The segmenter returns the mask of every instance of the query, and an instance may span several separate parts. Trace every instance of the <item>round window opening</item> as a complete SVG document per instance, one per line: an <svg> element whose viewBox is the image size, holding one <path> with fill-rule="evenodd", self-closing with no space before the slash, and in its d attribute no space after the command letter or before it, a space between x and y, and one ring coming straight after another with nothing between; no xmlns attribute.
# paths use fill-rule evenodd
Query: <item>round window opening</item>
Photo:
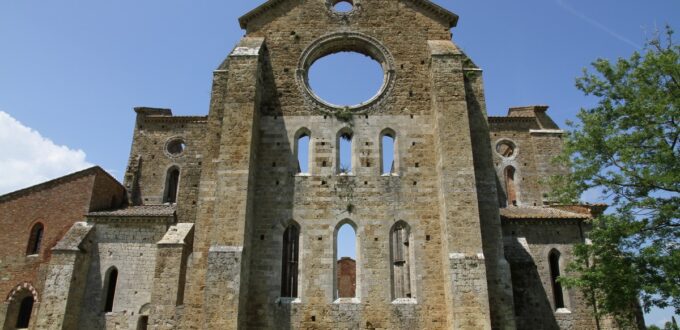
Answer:
<svg viewBox="0 0 680 330"><path fill-rule="evenodd" d="M516 149L515 144L509 141L501 141L496 145L496 149L497 153L503 157L508 158L514 156L516 153Z"/></svg>
<svg viewBox="0 0 680 330"><path fill-rule="evenodd" d="M183 140L179 139L177 139L170 141L167 145L167 152L171 155L175 156L179 155L183 153L186 147L186 146Z"/></svg>
<svg viewBox="0 0 680 330"><path fill-rule="evenodd" d="M311 65L308 75L308 82L311 89L316 96L330 104L338 106L354 106L367 103L379 95L385 82L385 75L382 65L371 57L355 51L342 51L319 58Z"/></svg>
<svg viewBox="0 0 680 330"><path fill-rule="evenodd" d="M333 10L336 12L343 13L347 13L352 11L354 7L352 1L344 0L340 0L342 1L337 1L333 6Z"/></svg>

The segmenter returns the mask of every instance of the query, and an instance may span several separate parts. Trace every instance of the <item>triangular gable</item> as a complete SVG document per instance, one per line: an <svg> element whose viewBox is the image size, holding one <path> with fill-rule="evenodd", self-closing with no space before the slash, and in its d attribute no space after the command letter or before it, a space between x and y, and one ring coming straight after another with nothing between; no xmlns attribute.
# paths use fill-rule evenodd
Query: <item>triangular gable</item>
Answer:
<svg viewBox="0 0 680 330"><path fill-rule="evenodd" d="M427 12L440 19L441 19L449 24L449 28L456 27L459 16L450 11L428 0L402 0L409 2L418 7L423 8ZM291 0L269 0L238 19L241 27L241 28L246 29L249 22L264 14L269 10L288 1L293 1Z"/></svg>

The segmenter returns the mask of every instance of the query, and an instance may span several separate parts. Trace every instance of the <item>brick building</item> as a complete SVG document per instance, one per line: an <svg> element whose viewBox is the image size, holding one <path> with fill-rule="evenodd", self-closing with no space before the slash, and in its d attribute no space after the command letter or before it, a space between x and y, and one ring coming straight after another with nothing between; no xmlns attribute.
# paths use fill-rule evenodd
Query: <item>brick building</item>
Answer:
<svg viewBox="0 0 680 330"><path fill-rule="evenodd" d="M270 0L239 19L247 34L214 72L210 109L206 116L174 117L169 109L138 108L130 157L124 180L127 205L75 209L69 223L51 237L51 258L7 281L5 310L0 319L11 330L18 321L17 293L34 296L29 328L44 329L595 329L594 320L578 292L564 289L555 281L571 258L573 245L587 241L587 221L603 207L551 205L543 178L565 171L549 162L561 150L563 133L547 114L547 106L513 107L505 117L487 117L481 71L453 42L450 29L457 24L458 16L426 0ZM307 71L318 58L344 51L361 53L382 64L385 82L376 96L356 106L338 107L319 98L308 85ZM1 267L20 268L32 243L29 233L36 218L21 213L10 221L23 231L14 247L14 259L3 256ZM356 232L356 260L337 259L337 232L345 224ZM341 139L350 140L351 167L340 168ZM384 137L393 142L393 156L385 155ZM340 12L333 7L340 2L350 3L350 11ZM111 200L107 192L93 191L95 197ZM30 190L25 198L38 198L42 192ZM353 268L353 276L337 276L346 268ZM65 196L55 191L48 197L57 200ZM387 158L395 159L391 166L381 166Z"/></svg>
<svg viewBox="0 0 680 330"><path fill-rule="evenodd" d="M88 169L8 194L0 196L0 235L3 243L0 252L0 291L5 299L0 306L0 323L4 329L28 328L28 321L36 319L31 317L31 310L38 310L40 305L49 263L52 258L53 250L57 243L76 222L83 220L86 213L99 210L115 208L125 203L125 190L122 185L99 167L93 167Z"/></svg>

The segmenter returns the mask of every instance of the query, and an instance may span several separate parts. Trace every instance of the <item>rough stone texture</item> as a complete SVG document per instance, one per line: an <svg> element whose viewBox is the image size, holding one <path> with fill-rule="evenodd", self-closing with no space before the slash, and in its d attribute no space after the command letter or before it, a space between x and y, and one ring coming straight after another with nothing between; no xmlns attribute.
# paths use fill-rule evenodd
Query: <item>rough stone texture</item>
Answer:
<svg viewBox="0 0 680 330"><path fill-rule="evenodd" d="M591 329L595 326L579 294L568 291L566 308L555 311L547 256L552 249L558 249L567 263L574 245L585 241L588 228L584 222L602 210L603 206L553 206L546 197L549 189L540 179L565 171L549 162L562 148L562 133L546 113L547 106L511 108L507 117L487 117L482 72L450 39L457 16L425 0L353 0L354 10L344 15L331 10L334 0L270 0L240 19L247 34L214 72L210 108L207 116L178 117L168 109L138 107L133 139L123 190L103 177L75 176L0 198L0 220L18 235L8 236L0 264L0 288L8 291L8 300L0 306L0 321L17 313L13 298L32 293L41 307L34 329L144 329L225 329ZM338 51L357 51L378 60L386 71L383 93L364 104L338 109L315 97L304 84L307 67L318 57ZM283 233L291 224L299 228L298 297L281 297ZM66 210L59 235L47 225L52 256L25 257L26 241L32 223L57 211ZM409 281L410 297L394 299L392 232L396 224L408 226L408 272L399 282ZM345 223L355 229L357 258L354 262L354 294L341 295L343 265L337 262L337 232ZM395 169L390 175L381 175L381 135L388 131L395 137ZM339 136L352 133L352 173L338 173ZM303 132L310 137L309 173L297 174L296 140ZM112 312L105 314L106 278L112 266L119 271ZM513 165L517 205L508 207L505 168ZM168 198L172 170L179 170L177 199ZM498 153L495 146L503 140L515 148L509 158Z"/></svg>

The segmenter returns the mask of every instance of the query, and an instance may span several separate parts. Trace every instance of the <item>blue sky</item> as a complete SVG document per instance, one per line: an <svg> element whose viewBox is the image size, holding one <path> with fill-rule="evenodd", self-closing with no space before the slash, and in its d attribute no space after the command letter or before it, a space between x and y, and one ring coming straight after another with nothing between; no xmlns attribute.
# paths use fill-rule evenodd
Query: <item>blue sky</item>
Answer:
<svg viewBox="0 0 680 330"><path fill-rule="evenodd" d="M133 106L169 107L178 115L207 114L212 73L243 35L237 23L238 17L258 5L262 1L200 1L150 0L84 1L72 0L50 1L0 1L0 113L0 143L4 152L0 159L0 193L48 179L91 164L99 164L121 179L128 157L134 120ZM550 112L559 124L574 117L579 108L594 103L574 88L574 80L589 63L599 57L611 59L628 56L643 45L646 38L668 23L680 30L680 0L601 0L435 1L461 16L459 26L453 30L454 40L484 71L488 111L492 115L503 115L511 105L546 104L551 106ZM354 79L349 89L371 91L371 79ZM369 64L349 67L348 75L369 73ZM664 320L667 316L654 314L653 322Z"/></svg>

